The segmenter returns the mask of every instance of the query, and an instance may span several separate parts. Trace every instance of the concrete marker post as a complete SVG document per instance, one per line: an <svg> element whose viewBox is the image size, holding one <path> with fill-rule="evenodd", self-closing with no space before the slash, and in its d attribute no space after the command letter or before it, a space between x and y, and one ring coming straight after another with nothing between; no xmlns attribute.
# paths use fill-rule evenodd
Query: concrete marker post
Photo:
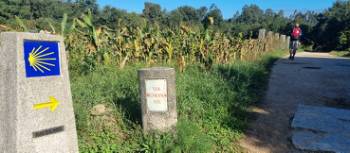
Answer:
<svg viewBox="0 0 350 153"><path fill-rule="evenodd" d="M272 51L273 49L273 45L274 37L273 39L274 33L272 31L268 31L267 34L267 38L266 36L267 40L267 44L266 51Z"/></svg>
<svg viewBox="0 0 350 153"><path fill-rule="evenodd" d="M77 136L74 116L66 55L64 43L62 37L48 34L9 32L0 33L0 68L1 73L0 78L1 85L0 90L0 151L8 153L78 153L78 149Z"/></svg>
<svg viewBox="0 0 350 153"><path fill-rule="evenodd" d="M279 33L275 33L274 36L274 50L280 49L280 41L279 43L280 40L279 36L280 38L280 34Z"/></svg>
<svg viewBox="0 0 350 153"><path fill-rule="evenodd" d="M258 39L261 40L265 39L266 33L266 29L260 29L259 32Z"/></svg>
<svg viewBox="0 0 350 153"><path fill-rule="evenodd" d="M144 132L147 133L151 131L162 131L162 132L171 130L175 126L177 122L176 99L175 71L173 68L159 67L155 67L151 68L146 68L138 70L139 83L142 113L142 123Z"/></svg>
<svg viewBox="0 0 350 153"><path fill-rule="evenodd" d="M290 36L287 36L286 39L286 46L289 51L290 48Z"/></svg>
<svg viewBox="0 0 350 153"><path fill-rule="evenodd" d="M286 50L286 44L285 46L286 42L286 35L281 35L280 38L280 45L281 47L280 48L284 50L285 48Z"/></svg>

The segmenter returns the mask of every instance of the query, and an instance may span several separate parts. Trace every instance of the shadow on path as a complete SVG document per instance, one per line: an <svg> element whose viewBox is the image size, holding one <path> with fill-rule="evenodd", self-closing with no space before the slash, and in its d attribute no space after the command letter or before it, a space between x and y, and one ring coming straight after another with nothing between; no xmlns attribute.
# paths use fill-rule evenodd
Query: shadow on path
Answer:
<svg viewBox="0 0 350 153"><path fill-rule="evenodd" d="M285 153L304 152L296 149L290 142L291 132L290 123L296 110L298 104L314 105L321 106L325 105L346 108L350 103L350 59L333 57L326 53L315 53L303 52L298 54L293 62L286 59L281 59L275 63L269 81L269 86L263 102L252 108L251 113L254 119L249 124L249 128L245 133L246 137L240 142L242 147L249 152L256 153L263 153L267 152L276 153Z"/></svg>

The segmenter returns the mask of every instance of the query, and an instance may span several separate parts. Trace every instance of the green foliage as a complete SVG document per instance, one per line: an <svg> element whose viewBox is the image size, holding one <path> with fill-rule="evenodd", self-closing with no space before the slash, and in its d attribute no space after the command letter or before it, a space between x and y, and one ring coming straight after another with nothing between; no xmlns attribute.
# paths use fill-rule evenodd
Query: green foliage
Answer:
<svg viewBox="0 0 350 153"><path fill-rule="evenodd" d="M175 19L177 14L179 18L180 17L177 21L179 24L181 21L188 22L199 23L203 17L196 9L190 6L183 6L179 7L175 10L170 13L175 16L173 16Z"/></svg>
<svg viewBox="0 0 350 153"><path fill-rule="evenodd" d="M163 17L163 13L159 4L157 4L149 2L145 2L143 12L143 16L146 18L151 22L160 22Z"/></svg>
<svg viewBox="0 0 350 153"><path fill-rule="evenodd" d="M23 31L38 31L48 29L54 32L60 27L59 33L65 37L65 42L68 53L74 104L79 140L79 147L81 152L171 152L179 153L186 152L238 152L238 146L234 143L241 135L247 122L246 111L249 104L256 102L262 95L262 91L265 87L269 68L274 58L260 56L268 54L262 43L255 40L245 40L240 30L246 27L246 23L254 23L244 32L257 28L272 25L273 21L266 25L258 24L266 19L264 14L270 14L269 20L280 20L279 25L271 28L281 29L287 20L280 14L260 12L256 6L248 13L240 14L242 21L238 20L230 22L224 20L220 11L214 4L208 9L204 7L197 9L189 7L182 7L170 13L163 11L159 5L151 3L145 3L145 8L142 15L130 13L106 6L102 11L97 9L96 0L61 1L49 0L32 3L26 2L20 5L19 1L5 1L0 3L10 7L0 11L0 19L10 19L5 21L10 24L14 14L18 14L17 23ZM160 65L178 67L176 78L177 90L177 105L179 117L179 121L175 131L166 133L155 133L146 134L142 133L138 87L136 70L142 67ZM100 116L91 115L90 111L96 104L105 104L109 110L107 114ZM257 16L253 16L254 10L258 10ZM237 29L231 30L237 25L241 25ZM54 4L58 8L51 8ZM243 57L249 57L249 61Z"/></svg>
<svg viewBox="0 0 350 153"><path fill-rule="evenodd" d="M209 69L215 64L219 63L223 64L228 63L233 60L242 59L245 55L251 59L255 58L267 51L266 48L260 47L262 43L255 41L250 41L250 43L246 43L242 40L242 36L234 36L215 30L215 25L210 24L206 29L197 29L181 24L179 29L173 30L170 28L165 28L161 29L157 24L147 23L145 27L138 26L134 27L124 27L120 29L113 30L108 27L95 25L93 21L94 19L91 11L89 11L80 18L74 18L70 32L65 35L66 37L67 50L70 50L71 63L72 69L80 69L80 73L84 73L92 71L97 64L115 64L122 68L129 63L136 62L145 62L149 65L158 62L169 62L177 60L178 66L184 68L188 65L193 64L200 63L204 68ZM214 17L208 17L208 22L215 22ZM246 52L251 54L241 53L244 48L249 48ZM74 27L76 22L80 27Z"/></svg>
<svg viewBox="0 0 350 153"><path fill-rule="evenodd" d="M277 12L275 12L271 9L266 9L265 11L260 8L256 5L252 4L253 5L246 5L242 8L242 12L241 14L237 12L229 21L232 25L230 30L234 33L238 33L242 32L243 33L245 37L254 36L252 37L257 37L258 33L257 32L261 27L270 31L279 32L285 34L289 34L290 29L286 30L288 28L287 25L293 20L290 18L286 18L282 10ZM254 31L253 35L250 34L251 31Z"/></svg>
<svg viewBox="0 0 350 153"><path fill-rule="evenodd" d="M99 45L99 41L98 36L99 33L97 32L95 27L93 23L93 16L91 11L89 9L87 13L88 14L83 14L81 19L77 19L74 21L77 21L78 25L82 28L87 31L87 34L86 34L89 38L90 42L94 45L95 49L98 49Z"/></svg>
<svg viewBox="0 0 350 153"><path fill-rule="evenodd" d="M52 33L56 33L55 29L52 23L48 20L49 21L47 21L51 29Z"/></svg>
<svg viewBox="0 0 350 153"><path fill-rule="evenodd" d="M64 36L65 34L66 29L65 31L66 27L68 18L68 15L65 13L63 16L63 18L61 24L61 33L60 31L61 36Z"/></svg>
<svg viewBox="0 0 350 153"><path fill-rule="evenodd" d="M89 135L91 139L94 143L80 145L80 151L86 153L114 153L118 151L120 147L118 143L120 142L116 141L115 142L116 137L112 132L108 131L102 131L95 133L90 133L90 135Z"/></svg>
<svg viewBox="0 0 350 153"><path fill-rule="evenodd" d="M315 43L316 49L321 50L335 50L333 49L342 50L347 50L349 47L350 41L348 40L349 36L350 24L350 1L336 1L331 8L321 14L317 16L318 23L313 29L311 37Z"/></svg>
<svg viewBox="0 0 350 153"><path fill-rule="evenodd" d="M16 21L20 27L23 31L28 32L28 29L23 22L19 17L15 16Z"/></svg>
<svg viewBox="0 0 350 153"><path fill-rule="evenodd" d="M242 22L248 24L253 24L264 21L263 20L263 18L264 12L258 6L253 4L254 5L245 5L242 9L242 15L237 18L238 23L239 22ZM270 12L271 11L267 12L269 14Z"/></svg>
<svg viewBox="0 0 350 153"><path fill-rule="evenodd" d="M41 26L27 27L37 31L51 29L52 32L56 24L66 20L65 14L71 18L80 18L82 13L89 14L88 12L92 13L94 19L92 21L94 26L106 26L114 30L125 27L139 27L143 28L145 25L145 21L167 28L175 29L182 24L187 25L195 29L208 28L208 19L210 16L213 20L213 26L217 29L223 31L230 32L230 34L235 34L242 32L246 34L251 30L255 30L262 27L275 31L281 31L288 20L280 13L274 13L271 10L264 14L260 8L254 5L244 7L242 13L228 20L224 20L220 9L214 4L209 7L201 7L197 9L189 6L182 6L169 12L162 9L160 5L154 3L146 2L142 14L129 13L124 10L114 8L110 6L106 6L102 9L98 9L96 0L61 1L55 0L39 0L31 2L32 1L12 0L0 1L0 22L3 23L9 24L14 17L16 15L22 19L29 20L37 20L41 18L47 19L48 18L52 20L50 22L53 26L49 24L45 27ZM67 24L72 24L73 20L67 20ZM63 30L61 24L61 31Z"/></svg>
<svg viewBox="0 0 350 153"><path fill-rule="evenodd" d="M214 145L213 141L210 136L209 136L196 124L192 122L184 120L183 120L178 123L177 130L177 135L178 137L176 142L176 146L178 150L182 150L182 152L187 152L200 153L211 152L213 149Z"/></svg>
<svg viewBox="0 0 350 153"><path fill-rule="evenodd" d="M238 12L231 18L224 20L220 10L217 6L213 5L209 8L200 6L199 10L189 6L182 6L169 12L162 9L160 5L154 3L146 2L144 9L142 14L129 13L123 10L107 6L99 10L96 0L62 1L54 0L36 1L6 0L0 2L0 24L10 25L10 29L38 32L42 30L48 30L54 33L61 22L61 29L60 34L65 35L69 30L65 30L66 25L72 25L73 30L76 23L82 26L82 22L89 23L85 30L91 29L83 32L90 36L90 41L96 50L99 46L99 39L96 35L98 31L97 27L113 30L118 30L127 27L134 29L138 28L143 29L147 26L147 22L160 28L165 29L169 28L174 31L178 31L180 26L185 25L197 32L203 29L207 29L211 26L216 31L224 32L227 36L235 36L242 32L245 38L256 37L258 29L263 28L284 34L289 35L295 22L299 22L303 31L302 43L308 46L313 46L317 50L349 50L349 44L350 6L350 2L341 0L334 2L333 6L327 10L321 13L307 11L304 13L296 11L289 17L285 17L284 11L279 11L275 12L270 9L263 10L256 5L247 5L243 7L241 13ZM120 59L127 59L125 53ZM16 21L18 26L13 26ZM87 22L86 18L89 18L90 22ZM80 14L85 14L82 18ZM67 15L71 18L67 20ZM91 45L89 50L93 50ZM99 53L103 55L106 53Z"/></svg>
<svg viewBox="0 0 350 153"><path fill-rule="evenodd" d="M339 48L344 49L348 49L350 52L350 28L349 30L340 32L339 41L339 46L340 44Z"/></svg>
<svg viewBox="0 0 350 153"><path fill-rule="evenodd" d="M75 113L76 117L80 151L93 153L98 152L170 152L174 153L189 152L196 152L200 153L211 152L239 152L239 147L234 142L239 139L245 127L247 119L246 114L246 110L249 104L256 102L261 97L266 84L269 69L276 57L280 56L280 51L278 55L270 53L262 58L261 60L249 62L236 62L230 65L215 65L211 71L204 71L197 65L189 66L183 73L177 72L176 75L177 105L179 120L175 131L167 133L160 133L156 132L148 134L143 134L141 126L141 119L137 77L136 70L145 66L142 64L127 65L124 69L119 69L111 65L98 65L94 71L85 75L71 68L71 80ZM108 114L101 116L94 116L90 115L90 109L97 104L104 104L111 110ZM161 66L173 66L167 64Z"/></svg>
<svg viewBox="0 0 350 153"><path fill-rule="evenodd" d="M350 57L350 50L346 51L331 51L330 54L341 57Z"/></svg>

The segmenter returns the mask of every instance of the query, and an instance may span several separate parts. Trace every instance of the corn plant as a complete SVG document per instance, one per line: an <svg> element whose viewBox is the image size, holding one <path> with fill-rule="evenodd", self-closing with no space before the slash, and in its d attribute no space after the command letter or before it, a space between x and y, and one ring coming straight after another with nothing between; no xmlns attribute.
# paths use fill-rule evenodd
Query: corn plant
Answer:
<svg viewBox="0 0 350 153"><path fill-rule="evenodd" d="M187 64L191 64L200 63L206 69L210 69L213 64L223 64L231 62L234 60L254 60L268 50L273 50L278 49L279 43L272 37L267 36L266 40L243 39L242 32L235 36L218 31L212 27L214 19L210 17L207 18L207 23L204 29L193 29L191 26L181 23L178 29L165 28L161 29L157 23L149 23L144 26L135 25L123 27L118 24L119 29L112 29L106 26L95 26L91 10L84 14L79 18L74 18L70 24L70 28L67 28L68 15L64 14L59 33L64 37L71 61L75 61L78 65L82 63L86 64L90 71L95 64L103 64L107 65L114 64L120 68L122 68L129 63L136 62L144 62L148 65L159 62L163 62L171 63L176 62L180 71L184 71ZM28 27L17 16L16 20L20 28L24 31L28 31ZM52 33L57 33L55 27L49 21L48 24L51 29Z"/></svg>

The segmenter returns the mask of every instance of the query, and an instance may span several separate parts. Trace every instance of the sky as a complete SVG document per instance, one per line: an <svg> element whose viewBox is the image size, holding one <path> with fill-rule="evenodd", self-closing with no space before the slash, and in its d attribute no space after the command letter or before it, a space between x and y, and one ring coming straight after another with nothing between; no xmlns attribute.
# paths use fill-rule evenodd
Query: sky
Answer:
<svg viewBox="0 0 350 153"><path fill-rule="evenodd" d="M100 7L108 5L131 12L142 13L144 6L144 2L151 2L159 4L164 9L170 11L177 8L177 7L186 5L191 6L195 8L198 8L202 6L206 6L209 8L212 4L216 4L221 11L225 19L231 18L237 11L241 11L243 6L247 4L255 4L264 10L270 8L276 11L281 10L285 11L285 15L289 15L293 13L295 9L304 12L310 10L320 12L332 6L332 4L337 0L97 0Z"/></svg>

